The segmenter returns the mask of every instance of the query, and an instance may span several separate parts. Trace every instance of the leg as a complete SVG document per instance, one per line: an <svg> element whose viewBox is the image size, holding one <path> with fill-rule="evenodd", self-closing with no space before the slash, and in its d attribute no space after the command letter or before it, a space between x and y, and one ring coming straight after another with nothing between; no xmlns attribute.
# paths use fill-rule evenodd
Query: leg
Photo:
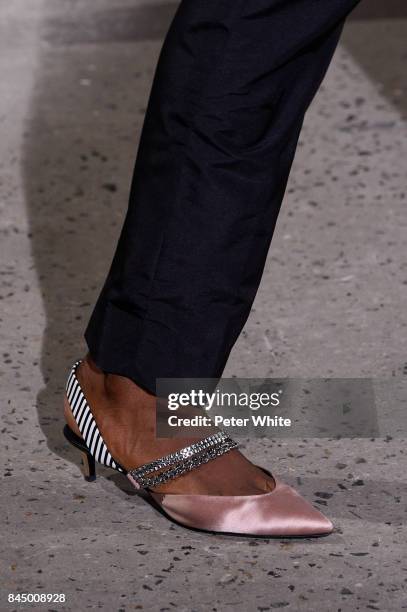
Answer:
<svg viewBox="0 0 407 612"><path fill-rule="evenodd" d="M223 0L201 2L184 0L173 22L161 54L140 143L127 215L112 266L86 331L91 357L79 372L105 439L122 463L140 464L177 448L176 440L163 443L155 440L153 416L156 377L220 377L230 351L248 316L260 279L288 177L304 115L324 75L338 41L344 18L358 0L255 0L250 2ZM272 488L272 483L236 450L165 486L172 492L252 493Z"/></svg>
<svg viewBox="0 0 407 612"><path fill-rule="evenodd" d="M317 89L333 54L346 13L355 5L357 0L258 0L251 2L222 0L201 2L185 0L177 13L162 52L150 100L136 164L128 212L113 264L85 335L93 359L105 371L126 376L154 394L156 377L220 377L231 349L246 320L258 286L289 173L305 111Z"/></svg>

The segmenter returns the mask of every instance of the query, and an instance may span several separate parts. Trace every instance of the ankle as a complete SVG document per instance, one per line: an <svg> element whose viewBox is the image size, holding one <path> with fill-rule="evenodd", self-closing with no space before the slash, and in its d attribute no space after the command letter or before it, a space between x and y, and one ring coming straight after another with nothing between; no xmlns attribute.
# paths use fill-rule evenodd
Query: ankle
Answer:
<svg viewBox="0 0 407 612"><path fill-rule="evenodd" d="M140 387L131 379L121 375L103 372L96 364L89 353L88 353L78 369L78 376L85 388L90 387L92 392L97 394L103 401L107 405L115 411L115 413L126 412L130 409L136 407L139 412L143 412L144 409L155 410L155 396L149 393Z"/></svg>

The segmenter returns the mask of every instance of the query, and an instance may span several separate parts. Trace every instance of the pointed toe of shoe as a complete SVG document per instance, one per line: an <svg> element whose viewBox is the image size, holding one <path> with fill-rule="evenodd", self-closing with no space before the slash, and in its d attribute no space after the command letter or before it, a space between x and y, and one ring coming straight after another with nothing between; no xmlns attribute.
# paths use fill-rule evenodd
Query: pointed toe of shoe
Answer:
<svg viewBox="0 0 407 612"><path fill-rule="evenodd" d="M276 487L271 493L259 496L254 501L251 517L252 530L259 535L265 535L285 537L306 537L326 535L332 532L334 528L332 522L306 500L293 488L276 480ZM247 525L247 517L243 518Z"/></svg>
<svg viewBox="0 0 407 612"><path fill-rule="evenodd" d="M279 521L278 528L282 535L297 537L302 537L324 535L332 534L334 527L331 521L301 497L301 503L296 504L297 507L292 509L286 513L284 520Z"/></svg>
<svg viewBox="0 0 407 612"><path fill-rule="evenodd" d="M275 495L270 501L269 528L279 535L284 536L309 536L326 535L332 532L334 527L331 521L315 508L294 489L288 485L277 481L276 486L274 491Z"/></svg>
<svg viewBox="0 0 407 612"><path fill-rule="evenodd" d="M261 495L241 496L178 495L161 495L153 494L154 498L169 516L178 522L188 527L209 531L259 536L280 537L307 537L330 534L333 530L333 523L315 508L290 486L276 480L276 485L272 492Z"/></svg>

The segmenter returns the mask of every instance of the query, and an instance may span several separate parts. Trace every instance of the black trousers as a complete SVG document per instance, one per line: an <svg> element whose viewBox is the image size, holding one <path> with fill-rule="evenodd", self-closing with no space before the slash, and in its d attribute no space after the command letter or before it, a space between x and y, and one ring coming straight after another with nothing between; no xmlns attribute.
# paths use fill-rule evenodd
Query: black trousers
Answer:
<svg viewBox="0 0 407 612"><path fill-rule="evenodd" d="M230 352L248 316L261 276L291 167L304 114L320 84L334 52L345 18L358 0L183 0L171 25L159 59L137 155L127 214L112 265L84 335L93 359L104 371L129 377L153 394L157 377L220 377Z"/></svg>

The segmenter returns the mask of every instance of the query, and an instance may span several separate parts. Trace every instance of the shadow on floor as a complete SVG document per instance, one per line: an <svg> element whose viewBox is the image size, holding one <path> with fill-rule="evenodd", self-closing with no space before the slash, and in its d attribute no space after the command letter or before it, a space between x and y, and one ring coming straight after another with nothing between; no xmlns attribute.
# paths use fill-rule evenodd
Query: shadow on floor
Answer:
<svg viewBox="0 0 407 612"><path fill-rule="evenodd" d="M404 120L407 116L407 72L405 68L407 59L407 47L405 43L407 36L407 3L395 2L391 3L375 2L375 0L368 0L362 3L354 13L354 18L350 19L343 30L342 43L346 50L358 64L386 101L391 103Z"/></svg>

